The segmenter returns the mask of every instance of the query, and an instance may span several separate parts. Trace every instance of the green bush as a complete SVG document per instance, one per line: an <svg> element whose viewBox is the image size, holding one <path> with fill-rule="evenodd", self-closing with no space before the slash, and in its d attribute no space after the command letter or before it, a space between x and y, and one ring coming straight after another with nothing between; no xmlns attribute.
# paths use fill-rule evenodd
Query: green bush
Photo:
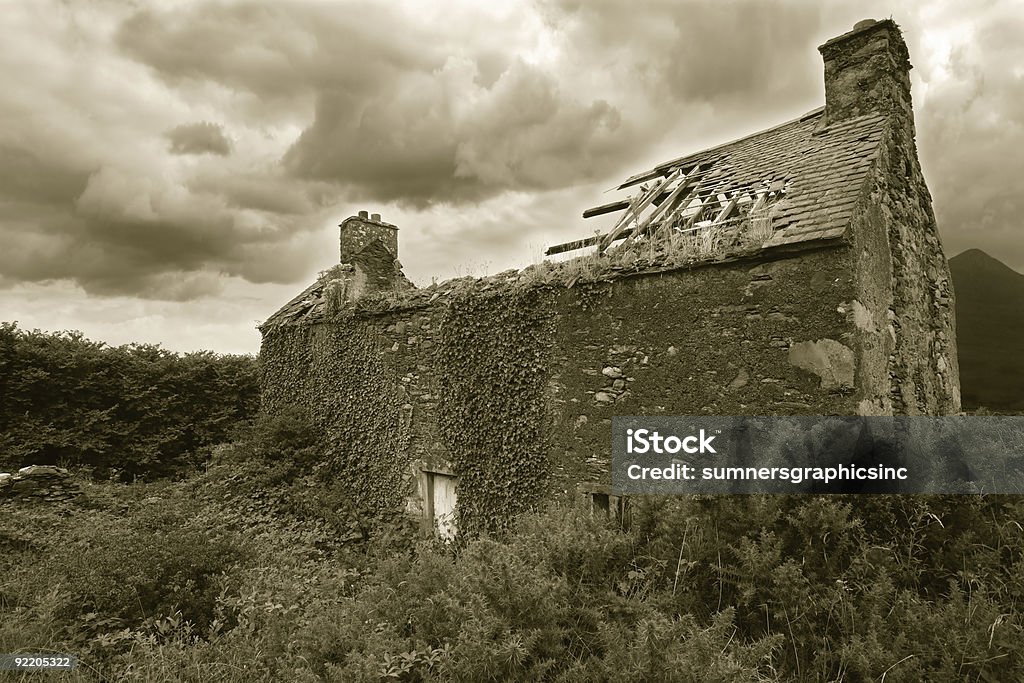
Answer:
<svg viewBox="0 0 1024 683"><path fill-rule="evenodd" d="M323 614L303 637L302 657L318 676L337 681L419 680L580 680L772 680L769 664L778 637L760 638L746 644L733 638L732 612L720 612L709 627L690 616L660 614L647 591L634 590L644 577L633 552L635 540L584 515L558 511L524 520L519 532L503 543L484 538L471 541L457 554L438 545L422 545L416 553L383 561L356 596Z"/></svg>
<svg viewBox="0 0 1024 683"><path fill-rule="evenodd" d="M302 637L302 656L316 675L332 680L522 680L583 681L616 679L681 681L858 680L1022 680L1024 655L1016 645L1024 633L1020 604L1024 563L1023 503L1016 499L932 497L749 497L663 498L640 502L633 510L634 528L622 533L584 515L557 510L524 519L504 543L475 539L456 553L429 545L380 565L358 594L326 612Z"/></svg>
<svg viewBox="0 0 1024 683"><path fill-rule="evenodd" d="M20 330L14 323L0 323L0 446L0 471L32 464L86 465L104 473L117 468L124 478L180 474L204 459L210 447L225 440L236 422L253 417L259 405L259 391L256 361L251 357L198 352L180 355L152 345L133 344L114 348L87 340L78 332L50 334Z"/></svg>
<svg viewBox="0 0 1024 683"><path fill-rule="evenodd" d="M203 633L213 621L216 600L223 587L223 576L241 557L241 546L229 539L212 537L203 529L190 528L181 513L160 502L151 502L133 516L129 524L100 524L76 533L51 556L51 561L62 573L61 592L67 599L61 615L68 623L82 624L101 623L106 628L116 622L126 628L138 627L150 620L176 614Z"/></svg>
<svg viewBox="0 0 1024 683"><path fill-rule="evenodd" d="M98 680L346 681L595 681L622 680L679 681L1008 681L1023 680L1024 501L1014 497L802 497L766 496L662 497L633 501L632 524L625 530L576 509L560 507L522 517L500 542L483 536L453 547L375 525L369 536L351 539L330 521L329 494L301 474L281 485L292 508L282 508L260 484L224 480L224 471L243 478L256 456L180 483L88 487L82 504L61 511L11 507L0 522L0 651L55 650L80 654ZM304 431L284 424L255 430L269 457L288 442L301 452Z"/></svg>
<svg viewBox="0 0 1024 683"><path fill-rule="evenodd" d="M232 442L216 448L208 470L200 479L217 489L225 496L237 499L242 506L257 500L278 514L312 523L326 523L342 540L364 542L374 540L373 548L390 551L410 548L419 533L419 525L400 510L382 510L368 506L360 506L352 500L347 482L339 482L328 463L317 432L303 410L292 407L273 414L261 413L253 422L240 425Z"/></svg>

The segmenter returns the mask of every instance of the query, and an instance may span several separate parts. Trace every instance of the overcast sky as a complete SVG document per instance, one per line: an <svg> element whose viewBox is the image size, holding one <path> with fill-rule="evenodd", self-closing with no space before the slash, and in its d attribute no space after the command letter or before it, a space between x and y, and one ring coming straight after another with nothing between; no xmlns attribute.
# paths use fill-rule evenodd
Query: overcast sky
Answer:
<svg viewBox="0 0 1024 683"><path fill-rule="evenodd" d="M498 271L539 260L546 245L591 234L596 226L579 218L583 209L610 200L604 189L649 165L778 124L823 104L822 63L816 47L866 17L896 19L910 46L919 149L948 255L977 246L1024 272L1024 40L1024 7L1018 0L960 3L950 0L894 3L726 1L606 2L588 0L321 2L129 2L125 0L5 0L0 3L0 316L26 328L75 329L109 343L158 342L173 350L258 351L257 324L337 260L337 223L364 208L400 226L400 258L413 282Z"/></svg>

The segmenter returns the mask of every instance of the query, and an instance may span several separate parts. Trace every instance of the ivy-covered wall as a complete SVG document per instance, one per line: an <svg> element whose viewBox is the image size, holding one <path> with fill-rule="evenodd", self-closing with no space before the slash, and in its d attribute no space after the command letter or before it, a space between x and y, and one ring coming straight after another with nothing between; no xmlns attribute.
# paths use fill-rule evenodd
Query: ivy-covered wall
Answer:
<svg viewBox="0 0 1024 683"><path fill-rule="evenodd" d="M403 372L408 366L409 354L386 354L389 347L387 331L381 320L350 315L346 319L323 325L289 325L265 329L260 359L263 383L263 410L273 413L290 406L300 406L323 436L325 463L319 475L344 491L355 509L378 511L399 507L403 502L410 441L406 384L413 373Z"/></svg>
<svg viewBox="0 0 1024 683"><path fill-rule="evenodd" d="M265 326L262 359L265 411L300 404L324 435L329 461L323 472L366 509L422 511L418 469L454 472L458 477L458 523L460 530L500 531L520 512L550 497L575 495L577 483L609 484L610 418L616 414L854 414L860 402L855 357L862 352L856 326L855 275L849 248L840 244L814 250L641 274L573 286L496 279L464 280L398 310L351 309L312 324Z"/></svg>
<svg viewBox="0 0 1024 683"><path fill-rule="evenodd" d="M510 521L542 499L549 486L549 407L544 394L552 369L551 354L554 341L555 299L549 286L483 290L467 286L457 293L447 306L442 319L440 342L435 358L440 400L437 415L440 435L449 454L452 469L458 474L458 528L494 531L504 529Z"/></svg>

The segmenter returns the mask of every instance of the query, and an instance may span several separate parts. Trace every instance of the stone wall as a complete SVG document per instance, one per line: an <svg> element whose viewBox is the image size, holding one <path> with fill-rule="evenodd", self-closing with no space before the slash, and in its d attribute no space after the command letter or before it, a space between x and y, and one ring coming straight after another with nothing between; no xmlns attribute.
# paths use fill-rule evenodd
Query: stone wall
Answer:
<svg viewBox="0 0 1024 683"><path fill-rule="evenodd" d="M609 485L610 419L614 414L845 414L857 414L880 392L888 392L888 364L862 365L859 359L874 347L862 329L865 306L858 298L857 272L851 248L840 242L795 253L762 254L750 259L638 274L576 288L556 287L541 301L544 317L553 320L548 336L542 416L546 456L545 495L573 495L579 482ZM264 409L273 412L294 404L306 408L338 463L337 480L350 482L352 498L369 507L407 506L410 511L420 511L419 470L453 471L453 455L441 429L445 387L467 375L466 367L445 367L441 345L460 336L444 328L454 292L439 287L428 302L400 311L356 314L339 322L266 328L261 360L264 370ZM514 400L518 378L513 372L490 381L506 384ZM477 288L493 287L482 280Z"/></svg>
<svg viewBox="0 0 1024 683"><path fill-rule="evenodd" d="M591 307L581 308L570 289L558 299L558 327L550 387L553 441L552 455L561 489L571 491L577 481L609 483L610 425L612 415L723 415L856 414L862 391L854 379L856 349L854 282L848 249L837 247L775 259L720 265L625 279L604 291Z"/></svg>
<svg viewBox="0 0 1024 683"><path fill-rule="evenodd" d="M955 337L955 318L952 287L948 266L943 253L927 187L920 174L914 141L909 129L894 119L886 128L887 144L883 144L864 201L864 209L855 216L854 248L860 273L858 297L866 306L858 322L859 333L868 346L861 365L879 377L878 370L885 368L884 379L867 392L865 399L871 403L860 407L861 414L931 415L954 414L960 411L960 390Z"/></svg>
<svg viewBox="0 0 1024 683"><path fill-rule="evenodd" d="M888 114L883 136L850 231L856 259L859 300L865 305L858 320L858 334L864 347L861 368L882 381L868 388L869 377L862 378L866 403L859 408L862 414L948 414L960 411L959 375L956 352L953 294L948 266L941 246L930 195L918 159L909 73L911 67L908 51L897 25L891 20L865 20L848 33L829 41L819 48L825 61L826 119L829 124L866 112L879 111Z"/></svg>
<svg viewBox="0 0 1024 683"><path fill-rule="evenodd" d="M0 504L12 501L30 501L53 502L70 500L78 496L80 492L79 486L67 469L58 467L34 465L22 468L16 473L0 473Z"/></svg>

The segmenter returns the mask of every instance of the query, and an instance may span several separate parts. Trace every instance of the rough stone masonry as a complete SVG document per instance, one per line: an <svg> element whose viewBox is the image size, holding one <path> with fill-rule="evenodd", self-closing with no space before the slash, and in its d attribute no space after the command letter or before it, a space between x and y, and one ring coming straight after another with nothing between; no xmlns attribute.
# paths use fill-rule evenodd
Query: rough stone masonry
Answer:
<svg viewBox="0 0 1024 683"><path fill-rule="evenodd" d="M16 473L0 473L0 504L12 501L27 501L54 502L70 500L80 495L80 488L67 469L53 466L34 465L22 468Z"/></svg>

